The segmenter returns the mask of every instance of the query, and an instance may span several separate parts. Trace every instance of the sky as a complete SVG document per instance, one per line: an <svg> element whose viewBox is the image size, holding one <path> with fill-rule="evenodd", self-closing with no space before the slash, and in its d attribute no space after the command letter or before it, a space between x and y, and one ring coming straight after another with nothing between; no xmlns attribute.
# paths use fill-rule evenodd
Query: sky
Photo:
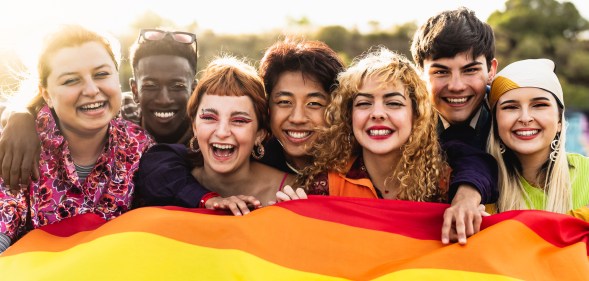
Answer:
<svg viewBox="0 0 589 281"><path fill-rule="evenodd" d="M0 0L0 35L0 49L17 49L18 53L27 52L31 46L46 29L56 23L78 23L107 30L115 34L122 34L138 16L149 10L156 13L180 26L196 21L199 27L199 31L212 30L216 33L223 34L257 33L287 27L287 18L296 19L306 17L314 26L341 25L349 28L356 27L361 31L368 30L370 21L378 21L381 28L388 28L398 24L414 21L421 24L429 17L441 11L465 6L475 11L478 17L485 21L494 10L505 10L504 1L470 1L448 0L441 1L425 0L369 0L353 1L331 0L292 0L288 1L278 0L223 0L144 0L140 1L122 0L101 0L95 1L73 0ZM589 0L572 0L574 4L584 17L589 19Z"/></svg>

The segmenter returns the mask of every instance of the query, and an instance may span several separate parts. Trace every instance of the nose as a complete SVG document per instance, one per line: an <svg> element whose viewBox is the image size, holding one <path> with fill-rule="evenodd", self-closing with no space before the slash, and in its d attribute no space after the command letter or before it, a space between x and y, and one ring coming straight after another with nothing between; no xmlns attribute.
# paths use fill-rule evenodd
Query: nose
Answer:
<svg viewBox="0 0 589 281"><path fill-rule="evenodd" d="M84 89L83 90L83 94L87 96L92 97L96 96L100 91L100 90L98 86L93 80L89 80L85 85Z"/></svg>
<svg viewBox="0 0 589 281"><path fill-rule="evenodd" d="M298 104L296 105L295 105L291 113L288 118L291 123L300 124L306 123L308 119L303 104Z"/></svg>
<svg viewBox="0 0 589 281"><path fill-rule="evenodd" d="M217 127L215 131L215 135L219 138L223 139L229 137L231 134L231 129L229 124L228 122L230 121L222 121L220 122L219 122Z"/></svg>
<svg viewBox="0 0 589 281"><path fill-rule="evenodd" d="M167 88L168 87L162 87L161 90L156 97L155 102L161 104L166 104L164 105L171 104L173 101Z"/></svg>
<svg viewBox="0 0 589 281"><path fill-rule="evenodd" d="M466 84L465 84L461 75L459 74L452 74L450 80L448 84L448 90L455 92L459 92L464 90L466 88Z"/></svg>
<svg viewBox="0 0 589 281"><path fill-rule="evenodd" d="M533 121L535 120L528 110L524 108L525 109L522 109L520 117L518 121L519 121L524 125L526 126Z"/></svg>
<svg viewBox="0 0 589 281"><path fill-rule="evenodd" d="M381 105L377 104L374 107L373 111L371 112L371 116L370 116L372 120L385 120L386 112L385 114L384 110Z"/></svg>

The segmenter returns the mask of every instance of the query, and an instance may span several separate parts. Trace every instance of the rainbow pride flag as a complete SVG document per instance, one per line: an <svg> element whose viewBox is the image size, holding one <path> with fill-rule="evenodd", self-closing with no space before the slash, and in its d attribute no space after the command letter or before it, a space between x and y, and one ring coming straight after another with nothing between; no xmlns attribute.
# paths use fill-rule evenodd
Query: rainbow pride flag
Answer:
<svg viewBox="0 0 589 281"><path fill-rule="evenodd" d="M106 223L90 213L30 232L0 256L0 280L6 280L589 280L588 238L589 224L568 216L539 211L512 211L484 218L482 231L469 239L467 245L443 245L439 240L445 204L317 196L306 200L293 201L259 209L244 217L224 216L217 212L169 207L148 207L134 210Z"/></svg>

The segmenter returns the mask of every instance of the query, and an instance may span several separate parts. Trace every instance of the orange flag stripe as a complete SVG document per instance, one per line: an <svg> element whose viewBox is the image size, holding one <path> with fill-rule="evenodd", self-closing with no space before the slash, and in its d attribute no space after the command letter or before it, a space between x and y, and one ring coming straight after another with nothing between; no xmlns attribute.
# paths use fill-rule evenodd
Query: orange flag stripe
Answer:
<svg viewBox="0 0 589 281"><path fill-rule="evenodd" d="M514 220L495 225L470 238L467 246L452 245L444 246L437 240L421 240L382 231L375 231L301 216L279 207L267 207L244 217L223 217L180 211L164 210L157 208L144 208L130 212L92 232L77 234L69 238L56 239L33 232L27 244L37 243L37 250L61 251L81 243L86 243L102 236L133 231L151 233L190 244L219 249L239 249L276 264L297 270L354 279L379 277L401 269L420 268L450 269L483 273L496 273L499 268L509 276L526 279L537 279L542 276L554 276L554 269L531 265L560 263L569 256L586 255L585 243L577 243L561 249L547 242L520 222ZM574 280L581 276L589 276L586 260L562 265L565 270L559 271L559 278ZM527 252L500 256L495 253L508 253L522 246ZM354 237L353 243L341 244L340 241L352 242L344 237ZM51 244L41 241L51 239ZM496 243L499 236L502 243ZM491 256L485 257L488 252Z"/></svg>

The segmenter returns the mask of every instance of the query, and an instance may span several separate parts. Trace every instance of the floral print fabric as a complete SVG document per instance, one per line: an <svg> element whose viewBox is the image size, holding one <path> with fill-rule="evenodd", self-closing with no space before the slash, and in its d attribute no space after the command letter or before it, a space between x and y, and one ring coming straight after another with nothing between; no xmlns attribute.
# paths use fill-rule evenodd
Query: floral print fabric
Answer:
<svg viewBox="0 0 589 281"><path fill-rule="evenodd" d="M97 214L107 220L111 219L129 210L134 192L133 176L138 167L141 155L154 144L152 138L138 126L130 122L120 119L113 119L109 125L106 144L93 169L84 182L80 182L70 152L68 142L61 133L51 110L46 105L39 113L37 117L37 131L41 142L40 175L39 180L30 184L29 189L14 195L10 194L0 178L0 232L4 233L13 239L24 234L27 230L56 222L80 214L91 212ZM30 190L30 200L26 199Z"/></svg>

